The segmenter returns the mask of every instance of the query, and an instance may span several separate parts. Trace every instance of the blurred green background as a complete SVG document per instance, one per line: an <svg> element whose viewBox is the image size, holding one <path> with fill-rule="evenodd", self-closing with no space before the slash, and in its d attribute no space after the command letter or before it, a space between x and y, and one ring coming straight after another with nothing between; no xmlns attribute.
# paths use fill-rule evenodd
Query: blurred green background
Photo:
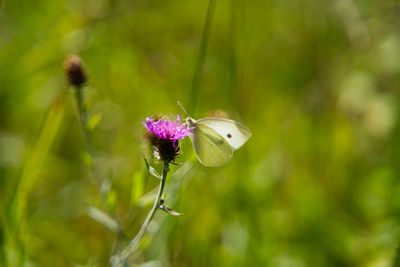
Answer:
<svg viewBox="0 0 400 267"><path fill-rule="evenodd" d="M143 136L145 131L140 121L151 115L183 113L175 104L179 99L195 119L220 108L250 128L254 134L226 166L209 169L198 164L189 140L182 142L181 166L174 166L167 185L166 205L185 214L176 218L159 211L137 254L129 259L134 266L400 266L400 162L400 126L398 101L400 97L400 6L398 1L344 0L257 0L249 1L227 0L209 1L119 0L1 0L0 5L0 221L1 266L106 266L111 255L122 248L138 231L151 205L151 192L159 182L147 173L141 156L151 154ZM63 62L70 53L78 54L85 64L90 79L83 93L90 115L102 119L92 133L94 159L108 183L100 190L94 181L77 112L74 90L68 87L63 70ZM115 246L116 234L94 219L89 207L109 213L124 225L125 237Z"/></svg>

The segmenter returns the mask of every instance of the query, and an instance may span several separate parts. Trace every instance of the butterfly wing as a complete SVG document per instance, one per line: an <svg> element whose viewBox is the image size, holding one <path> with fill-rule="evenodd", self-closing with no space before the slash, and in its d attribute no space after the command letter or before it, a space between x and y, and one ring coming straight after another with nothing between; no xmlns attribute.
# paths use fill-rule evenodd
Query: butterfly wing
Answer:
<svg viewBox="0 0 400 267"><path fill-rule="evenodd" d="M195 127L192 131L193 135L191 138L195 152L199 161L205 166L214 167L220 166L225 164L231 159L233 152L231 146L220 134L209 127L205 125L195 123Z"/></svg>
<svg viewBox="0 0 400 267"><path fill-rule="evenodd" d="M252 134L250 130L245 126L237 121L221 118L205 118L197 120L196 124L199 125L206 126L217 132L221 136L224 138L227 143L231 146L233 150L239 149L242 145L248 141Z"/></svg>

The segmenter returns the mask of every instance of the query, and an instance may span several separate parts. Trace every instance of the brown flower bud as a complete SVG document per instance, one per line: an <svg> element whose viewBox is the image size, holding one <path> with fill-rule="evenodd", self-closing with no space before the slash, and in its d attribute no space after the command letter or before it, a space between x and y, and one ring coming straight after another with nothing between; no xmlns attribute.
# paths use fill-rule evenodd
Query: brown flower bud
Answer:
<svg viewBox="0 0 400 267"><path fill-rule="evenodd" d="M71 85L76 87L79 88L86 83L87 79L87 76L82 62L80 58L76 55L69 55L66 59L64 63L64 67L66 75L68 81Z"/></svg>

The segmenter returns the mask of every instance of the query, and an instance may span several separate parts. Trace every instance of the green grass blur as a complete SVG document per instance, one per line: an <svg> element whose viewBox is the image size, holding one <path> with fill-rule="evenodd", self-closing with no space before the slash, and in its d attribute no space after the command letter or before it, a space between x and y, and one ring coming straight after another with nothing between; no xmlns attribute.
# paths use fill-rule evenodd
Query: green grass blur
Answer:
<svg viewBox="0 0 400 267"><path fill-rule="evenodd" d="M218 108L248 126L254 134L226 166L206 169L197 162L190 143L187 139L182 144L181 166L173 166L166 194L166 205L185 214L178 218L159 211L141 245L139 253L130 259L132 266L265 266L281 267L326 266L362 266L371 267L400 266L400 107L400 5L398 1L342 0L323 1L313 0L254 0L250 1L218 0L208 9L208 1L114 0L0 0L0 266L107 266L111 254L123 248L139 229L151 205L146 196L159 182L146 171L142 156L151 154L143 138L144 128L140 121L151 115L183 113L176 105L178 99L197 119ZM62 63L68 54L77 54L82 58L90 79L83 92L90 115L102 119L92 132L95 160L110 186L104 200L94 179L79 122L74 92L66 82ZM127 231L120 248L115 246L116 234L88 215L91 206L117 217ZM209 9L209 31L203 35L207 11Z"/></svg>

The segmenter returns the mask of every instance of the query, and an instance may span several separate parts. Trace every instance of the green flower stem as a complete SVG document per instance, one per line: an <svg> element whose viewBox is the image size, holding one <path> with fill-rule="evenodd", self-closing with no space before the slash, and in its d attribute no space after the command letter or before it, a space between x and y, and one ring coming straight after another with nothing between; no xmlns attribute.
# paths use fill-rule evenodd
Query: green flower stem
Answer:
<svg viewBox="0 0 400 267"><path fill-rule="evenodd" d="M107 181L103 178L101 172L98 167L94 159L94 151L91 136L90 138L90 133L87 129L86 126L88 119L87 109L84 104L83 95L83 86L76 87L76 94L77 102L79 117L80 122L85 141L87 151L92 161L90 165L95 181L99 187L100 193L105 200L108 192L108 186L103 187ZM102 189L105 188L106 190Z"/></svg>
<svg viewBox="0 0 400 267"><path fill-rule="evenodd" d="M160 181L159 190L157 196L153 205L147 217L138 233L123 251L117 255L116 255L111 258L111 262L112 266L118 266L124 262L133 252L137 250L139 244L147 230L148 227L155 213L161 205L161 200L165 185L167 174L169 171L169 162L164 162L162 175Z"/></svg>
<svg viewBox="0 0 400 267"><path fill-rule="evenodd" d="M87 148L90 155L91 156L93 156L92 145L89 133L86 129L87 119L87 111L84 104L83 97L83 89L81 86L76 88L76 94L78 110L79 114L79 118L84 135Z"/></svg>
<svg viewBox="0 0 400 267"><path fill-rule="evenodd" d="M92 140L89 132L86 127L88 119L88 115L87 110L84 104L83 87L79 86L80 87L75 87L76 91L76 95L78 111L78 114L81 126L81 129L83 133L87 151L91 159L90 166L92 172L103 202L104 207L107 209L107 196L110 188L108 180L103 177L101 172L94 158L95 153L94 152ZM114 245L117 247L122 239L126 239L127 238L121 223L113 211L108 210L109 214L115 221L119 227L119 231Z"/></svg>

